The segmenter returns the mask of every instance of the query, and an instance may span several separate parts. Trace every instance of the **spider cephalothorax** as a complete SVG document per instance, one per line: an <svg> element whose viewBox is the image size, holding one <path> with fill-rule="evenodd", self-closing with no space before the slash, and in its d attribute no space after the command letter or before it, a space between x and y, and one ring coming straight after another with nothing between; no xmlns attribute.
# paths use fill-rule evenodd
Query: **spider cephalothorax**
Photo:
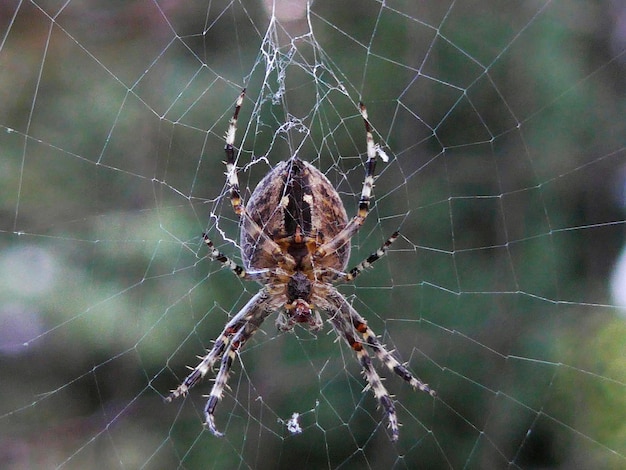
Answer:
<svg viewBox="0 0 626 470"><path fill-rule="evenodd" d="M290 330L298 323L306 324L314 331L324 326L319 311L325 312L334 329L355 351L369 385L384 409L389 421L392 441L398 440L399 430L394 404L373 365L364 344L368 346L382 363L413 386L434 396L434 391L414 376L386 350L363 318L335 288L334 283L351 281L382 256L399 235L395 233L375 252L348 272L344 272L350 255L350 239L360 228L368 214L377 155L387 162L387 156L374 142L365 106L360 103L360 111L365 123L368 161L357 214L349 220L339 195L324 174L309 163L294 157L280 163L265 176L254 190L245 208L241 199L235 159L234 143L238 114L245 95L245 89L239 97L226 137L227 178L232 206L241 219L240 237L243 267L239 266L216 249L210 239L203 235L211 257L225 265L241 278L259 282L263 287L227 324L211 350L178 388L167 397L167 402L187 393L219 360L221 364L205 408L206 424L215 435L221 435L214 423L214 411L226 385L230 368L238 352L272 312L278 312L277 325L280 330Z"/></svg>

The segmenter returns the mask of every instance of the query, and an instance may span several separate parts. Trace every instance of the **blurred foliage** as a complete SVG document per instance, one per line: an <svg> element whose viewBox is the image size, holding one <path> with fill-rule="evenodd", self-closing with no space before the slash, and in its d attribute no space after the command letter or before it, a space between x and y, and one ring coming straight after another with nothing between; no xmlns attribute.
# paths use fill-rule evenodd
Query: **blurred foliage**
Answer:
<svg viewBox="0 0 626 470"><path fill-rule="evenodd" d="M468 468L621 468L626 457L626 359L624 319L611 304L606 281L626 235L615 189L624 176L625 121L624 50L615 52L615 5L611 2L455 2L386 1L315 2L312 6L313 39L303 35L291 49L279 27L280 60L267 78L261 50L268 20L260 2L111 2L5 2L0 8L0 289L2 328L0 335L0 459L10 468L273 468L277 467ZM228 320L257 291L208 261L199 234L208 229L221 249L238 260L238 251L221 237L237 238L237 221L224 196L223 137L239 88L245 84L249 93L240 117L241 165L255 161L240 177L247 194L267 169L302 144L301 153L328 172L352 215L362 180L363 130L354 103L365 100L378 135L394 157L389 165L380 165L373 214L354 242L352 263L360 261L400 225L403 236L386 259L354 285L341 287L387 344L440 393L437 401L412 391L393 376L386 382L396 399L403 434L397 446L390 445L381 416L348 348L327 334L277 334L271 320L244 351L216 417L227 437L215 440L200 424L209 380L184 402L166 406L162 400ZM293 116L303 119L311 134L292 129L286 136L276 130ZM303 434L289 435L283 422L298 410ZM305 20L283 25L292 36L308 32ZM284 70L286 87L283 101L271 102ZM334 76L342 80L350 99L335 89Z"/></svg>

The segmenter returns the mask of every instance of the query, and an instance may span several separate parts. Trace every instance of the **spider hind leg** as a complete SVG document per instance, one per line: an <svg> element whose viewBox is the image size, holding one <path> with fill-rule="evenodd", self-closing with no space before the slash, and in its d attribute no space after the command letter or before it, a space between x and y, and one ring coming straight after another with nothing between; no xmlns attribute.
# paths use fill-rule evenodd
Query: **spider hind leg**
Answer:
<svg viewBox="0 0 626 470"><path fill-rule="evenodd" d="M369 213L373 187L374 187L376 160L378 155L385 163L390 159L381 148L380 145L375 143L372 133L372 128L369 122L366 108L363 103L359 103L359 110L364 122L366 134L367 156L368 158L365 164L366 171L358 206L358 212L339 233L330 240L319 246L314 254L314 259L318 260L336 251L348 242L358 231L363 224Z"/></svg>
<svg viewBox="0 0 626 470"><path fill-rule="evenodd" d="M226 157L226 171L227 181L230 188L230 197L232 206L234 211L237 215L241 215L244 211L239 188L239 183L235 158L234 142L236 133L238 117L245 95L245 89L243 89L236 102L235 110L233 116L230 120L228 130L225 137L226 143L224 149Z"/></svg>

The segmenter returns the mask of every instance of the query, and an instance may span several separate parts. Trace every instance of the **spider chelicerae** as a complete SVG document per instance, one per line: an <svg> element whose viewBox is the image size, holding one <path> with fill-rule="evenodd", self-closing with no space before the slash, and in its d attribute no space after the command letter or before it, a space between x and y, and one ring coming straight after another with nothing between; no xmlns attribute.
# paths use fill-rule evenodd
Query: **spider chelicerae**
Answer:
<svg viewBox="0 0 626 470"><path fill-rule="evenodd" d="M384 365L414 387L435 396L435 392L417 378L385 348L363 318L332 284L350 282L385 254L389 247L400 235L396 232L376 251L349 271L345 271L350 253L350 241L368 216L377 155L387 162L387 156L374 141L365 106L360 102L360 111L365 124L367 151L366 173L356 215L349 221L340 197L327 178L312 165L294 156L278 164L260 181L244 208L240 193L234 146L238 115L245 96L245 88L239 96L225 137L226 173L232 207L241 220L240 241L243 267L238 265L219 251L205 233L203 237L213 259L222 263L241 279L259 282L263 287L226 325L209 352L178 387L165 400L169 402L187 393L220 360L219 369L205 408L206 425L215 436L222 436L215 426L214 412L226 386L231 366L238 352L272 312L278 311L277 326L282 331L289 331L298 323L306 324L313 332L322 328L323 322L319 312L323 311L338 335L344 339L355 352L369 386L380 403L389 421L392 442L398 439L399 427L394 404L372 363L366 345Z"/></svg>

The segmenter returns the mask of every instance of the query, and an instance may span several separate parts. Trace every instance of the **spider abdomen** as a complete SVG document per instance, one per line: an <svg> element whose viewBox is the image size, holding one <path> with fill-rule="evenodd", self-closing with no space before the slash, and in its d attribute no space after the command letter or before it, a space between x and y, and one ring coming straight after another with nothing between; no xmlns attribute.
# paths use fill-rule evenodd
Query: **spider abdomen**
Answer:
<svg viewBox="0 0 626 470"><path fill-rule="evenodd" d="M276 242L285 253L293 257L298 268L306 271L310 268L312 251L326 240L332 240L346 225L348 220L344 206L337 192L325 175L308 162L293 157L289 160L281 162L262 179L253 192L246 206L246 212L268 238ZM276 262L270 250L264 249L263 238L250 229L250 222L244 219L241 229L241 245L243 262L246 269L262 269L275 267ZM323 265L341 271L345 269L350 253L350 244L348 242L324 259Z"/></svg>

